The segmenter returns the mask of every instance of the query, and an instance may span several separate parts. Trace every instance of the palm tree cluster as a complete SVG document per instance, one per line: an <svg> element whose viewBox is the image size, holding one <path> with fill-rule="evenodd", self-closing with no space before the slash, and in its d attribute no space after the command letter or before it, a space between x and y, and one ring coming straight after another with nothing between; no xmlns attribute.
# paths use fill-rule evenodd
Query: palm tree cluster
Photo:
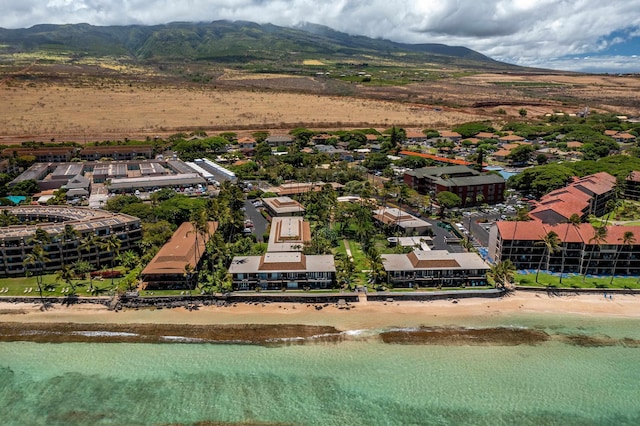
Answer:
<svg viewBox="0 0 640 426"><path fill-rule="evenodd" d="M514 265L511 261L507 259L492 265L487 275L493 280L497 288L508 289L513 281L515 275L516 269Z"/></svg>

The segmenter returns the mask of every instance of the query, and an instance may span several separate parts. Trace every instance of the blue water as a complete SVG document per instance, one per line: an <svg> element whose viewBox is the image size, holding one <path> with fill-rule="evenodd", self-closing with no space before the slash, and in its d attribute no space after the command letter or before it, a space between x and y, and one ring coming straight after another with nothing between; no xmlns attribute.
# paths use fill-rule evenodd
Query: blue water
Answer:
<svg viewBox="0 0 640 426"><path fill-rule="evenodd" d="M503 346L388 345L375 338L375 331L363 331L369 338L341 342L276 347L200 344L109 344L87 343L41 344L26 342L0 343L0 420L3 425L122 425L193 424L198 422L333 425L382 425L425 424L454 425L640 425L640 348L618 344L602 347L581 347L554 340L535 345ZM561 317L522 317L509 322L517 326L536 327L558 336L565 334L639 338L638 321L597 319L564 321Z"/></svg>

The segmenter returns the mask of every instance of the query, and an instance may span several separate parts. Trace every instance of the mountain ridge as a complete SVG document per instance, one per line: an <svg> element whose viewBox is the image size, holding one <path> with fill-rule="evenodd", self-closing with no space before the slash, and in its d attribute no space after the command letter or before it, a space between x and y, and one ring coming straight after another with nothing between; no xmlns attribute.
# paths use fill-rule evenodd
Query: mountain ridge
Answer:
<svg viewBox="0 0 640 426"><path fill-rule="evenodd" d="M343 33L318 24L304 23L294 27L282 27L271 24L259 24L251 22L219 20L211 22L175 22L158 25L96 26L88 24L43 24L21 29L0 29L0 52L7 53L47 51L85 56L124 56L136 61L188 60L233 63L265 62L316 59L371 61L401 61L411 65L427 64L454 65L500 70L515 70L521 68L515 65L499 62L466 47L427 43L417 44L398 43L393 41Z"/></svg>

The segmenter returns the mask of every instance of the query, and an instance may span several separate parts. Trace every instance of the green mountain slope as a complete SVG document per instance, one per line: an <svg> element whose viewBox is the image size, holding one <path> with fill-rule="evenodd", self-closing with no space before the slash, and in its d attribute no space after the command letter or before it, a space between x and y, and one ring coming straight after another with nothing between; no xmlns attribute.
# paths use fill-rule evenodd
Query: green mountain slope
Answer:
<svg viewBox="0 0 640 426"><path fill-rule="evenodd" d="M518 67L498 62L470 49L436 44L406 44L345 34L320 25L305 24L295 28L286 28L269 24L261 25L249 22L216 21L209 23L174 23L152 26L117 26L99 27L86 24L62 25L40 25L25 29L0 29L0 50L5 53L22 52L64 52L70 55L128 57L133 60L142 61L192 60L242 64L255 63L289 63L306 59L318 59L355 62L400 61L409 65L416 65L426 63L499 70L517 69Z"/></svg>

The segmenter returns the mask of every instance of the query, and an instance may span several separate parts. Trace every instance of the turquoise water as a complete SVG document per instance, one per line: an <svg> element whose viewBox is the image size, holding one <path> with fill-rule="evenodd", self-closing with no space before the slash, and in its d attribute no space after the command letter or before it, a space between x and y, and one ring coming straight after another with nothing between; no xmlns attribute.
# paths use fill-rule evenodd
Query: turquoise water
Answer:
<svg viewBox="0 0 640 426"><path fill-rule="evenodd" d="M25 342L0 343L0 420L2 425L66 425L193 424L198 422L342 425L446 424L529 425L640 424L640 348L621 345L598 347L580 347L553 340L539 345L503 346L448 346L383 344L372 331L354 335L374 335L363 340L275 347L201 344L113 344L82 343L44 344ZM557 318L520 317L505 325L535 326L555 334L573 333L620 338L640 338L639 323L627 320L582 320Z"/></svg>

